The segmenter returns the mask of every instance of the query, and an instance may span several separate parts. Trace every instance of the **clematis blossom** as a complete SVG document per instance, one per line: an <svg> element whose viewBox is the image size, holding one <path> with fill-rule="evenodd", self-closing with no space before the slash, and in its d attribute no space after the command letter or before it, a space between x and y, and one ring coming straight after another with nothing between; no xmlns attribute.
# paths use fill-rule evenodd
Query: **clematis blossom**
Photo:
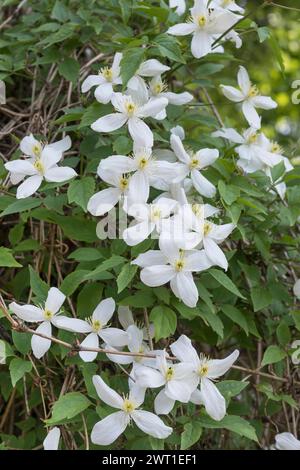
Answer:
<svg viewBox="0 0 300 470"><path fill-rule="evenodd" d="M150 82L149 86L150 96L154 98L158 98L163 97L167 99L169 104L180 106L188 103L193 100L193 95L188 92L176 93L168 91L166 83L162 80L161 75L156 75ZM157 116L156 114L156 119L161 119L161 120L166 118L166 110L162 110Z"/></svg>
<svg viewBox="0 0 300 470"><path fill-rule="evenodd" d="M76 172L70 167L60 167L56 164L62 159L63 152L69 149L71 145L71 141L68 136L60 141L50 144L44 144L38 141L31 134L21 140L20 148L24 155L25 159L18 159L5 163L5 168L9 171L11 183L14 185L18 184L25 179L25 181L18 186L16 197L19 199L27 198L36 192L44 180L48 182L62 182L67 181L77 176Z"/></svg>
<svg viewBox="0 0 300 470"><path fill-rule="evenodd" d="M100 118L93 123L91 127L94 131L107 133L118 129L126 124L130 135L134 142L142 146L151 147L153 146L153 134L150 128L144 121L145 118L150 117L154 118L159 113L164 110L168 103L167 98L155 98L149 99L147 92L141 84L135 91L130 94L115 93L112 97L111 102L114 107L116 112Z"/></svg>
<svg viewBox="0 0 300 470"><path fill-rule="evenodd" d="M181 23L169 28L167 32L169 34L177 36L183 36L192 34L191 50L192 54L195 58L201 58L212 52L216 52L213 49L213 43L235 24L239 19L240 17L228 10L218 9L212 9L209 4L209 0L195 0L194 6L190 9L191 13L191 19L186 23Z"/></svg>
<svg viewBox="0 0 300 470"><path fill-rule="evenodd" d="M120 73L120 63L122 59L122 53L116 53L114 57L113 62L111 67L103 67L97 75L89 75L83 82L81 88L82 93L88 92L92 87L96 86L94 94L98 102L105 104L109 103L111 101L114 91L114 86L122 84L122 79Z"/></svg>
<svg viewBox="0 0 300 470"><path fill-rule="evenodd" d="M191 396L191 402L197 404L203 404L208 415L215 420L218 421L222 420L226 413L226 404L225 399L219 391L214 382L218 378L227 372L239 356L239 351L236 350L224 359L210 359L202 355L199 356L192 344L190 339L185 335L181 335L178 340L173 343L170 347L174 355L181 361L190 362L193 366L193 372L195 377L200 385L200 388L195 390Z"/></svg>
<svg viewBox="0 0 300 470"><path fill-rule="evenodd" d="M136 367L134 375L137 385L138 385L144 388L156 388L163 387L156 397L154 403L155 412L158 414L168 414L173 408L176 400L186 404L190 399L191 395L198 385L197 379L193 373L193 365L186 362L175 364L167 360L166 353L165 351L161 351L157 356L156 368L142 366Z"/></svg>
<svg viewBox="0 0 300 470"><path fill-rule="evenodd" d="M19 318L25 322L40 323L36 330L36 332L44 335L50 337L52 336L52 325L57 326L57 322L60 310L64 302L66 297L59 289L53 287L49 289L46 301L43 308L31 305L20 305L14 302L9 305L10 310ZM44 356L51 346L51 340L34 334L31 339L31 345L34 356L38 359Z"/></svg>
<svg viewBox="0 0 300 470"><path fill-rule="evenodd" d="M166 439L172 432L172 428L165 425L163 421L158 416L151 412L139 409L143 403L145 390L133 385L128 396L124 398L106 384L100 376L93 376L93 383L100 399L109 406L118 410L95 424L92 430L91 437L91 441L95 444L104 446L112 443L124 432L126 428L132 421L145 433L159 439Z"/></svg>
<svg viewBox="0 0 300 470"><path fill-rule="evenodd" d="M99 348L99 338L103 340L108 346L122 347L128 343L128 336L126 332L120 329L112 327L109 327L108 323L112 317L115 310L115 302L111 297L106 299L102 300L93 312L91 317L85 320L62 317L57 320L57 326L62 329L73 332L80 333L87 333L88 335L81 344L82 347L93 348ZM97 358L97 351L80 351L79 354L81 358L84 362L91 362Z"/></svg>
<svg viewBox="0 0 300 470"><path fill-rule="evenodd" d="M250 126L256 129L260 129L261 125L261 119L256 110L257 107L266 110L277 108L277 103L269 97L261 95L256 85L252 85L247 71L244 66L240 66L237 77L239 89L229 86L220 85L224 95L230 100L237 103L241 103L243 113Z"/></svg>
<svg viewBox="0 0 300 470"><path fill-rule="evenodd" d="M170 282L170 286L175 296L182 300L188 307L195 307L198 300L198 291L194 281L192 273L202 271L208 269L212 265L203 250L193 250L185 251L179 248L173 240L166 236L159 239L159 244L160 250L150 250L138 256L132 263L142 267L140 275L142 282L148 286L155 287L163 285Z"/></svg>
<svg viewBox="0 0 300 470"><path fill-rule="evenodd" d="M181 163L178 171L180 171L178 178L172 182L176 183L190 175L194 188L202 195L211 199L216 193L216 189L212 183L207 178L203 176L202 171L204 169L215 162L219 156L219 151L216 149L207 149L209 148L202 149L196 152L189 152L185 149L179 136L173 133L172 132L170 140L171 147L177 157Z"/></svg>

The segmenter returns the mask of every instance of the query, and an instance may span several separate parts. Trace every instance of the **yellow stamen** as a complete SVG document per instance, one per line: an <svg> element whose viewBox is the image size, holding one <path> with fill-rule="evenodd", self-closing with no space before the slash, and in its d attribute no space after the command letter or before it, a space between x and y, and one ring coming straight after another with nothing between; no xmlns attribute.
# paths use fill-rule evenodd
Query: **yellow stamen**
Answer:
<svg viewBox="0 0 300 470"><path fill-rule="evenodd" d="M34 167L39 173L43 174L44 172L44 168L43 164L40 159L37 159L33 165Z"/></svg>
<svg viewBox="0 0 300 470"><path fill-rule="evenodd" d="M102 328L101 322L98 320L93 320L92 323L92 327L94 332L97 332L101 330Z"/></svg>
<svg viewBox="0 0 300 470"><path fill-rule="evenodd" d="M33 145L32 150L32 151L35 156L35 157L39 157L40 156L42 151L42 147L40 143L37 143Z"/></svg>
<svg viewBox="0 0 300 470"><path fill-rule="evenodd" d="M123 403L123 409L126 413L130 414L131 413L135 410L135 404L133 402L126 398Z"/></svg>
<svg viewBox="0 0 300 470"><path fill-rule="evenodd" d="M174 376L174 369L172 367L168 367L167 371L166 372L165 377L166 381L168 381L172 380L172 379Z"/></svg>
<svg viewBox="0 0 300 470"><path fill-rule="evenodd" d="M201 15L197 17L197 22L199 27L204 27L206 24L207 20L205 16L203 15Z"/></svg>
<svg viewBox="0 0 300 470"><path fill-rule="evenodd" d="M151 208L151 221L155 221L160 219L161 217L161 211L158 207L154 206L152 207Z"/></svg>
<svg viewBox="0 0 300 470"><path fill-rule="evenodd" d="M209 368L208 369L208 365L209 364L205 363L201 365L198 372L201 377L203 377L207 375Z"/></svg>
<svg viewBox="0 0 300 470"><path fill-rule="evenodd" d="M199 158L195 157L192 157L191 161L189 165L191 169L195 169L196 168L200 165L200 161Z"/></svg>
<svg viewBox="0 0 300 470"><path fill-rule="evenodd" d="M183 260L181 259L177 260L176 259L175 266L175 270L178 272L182 271L184 267L185 264Z"/></svg>
<svg viewBox="0 0 300 470"><path fill-rule="evenodd" d="M100 74L104 77L106 81L111 82L112 82L113 78L113 74L112 69L108 67L105 67L100 70Z"/></svg>
<svg viewBox="0 0 300 470"><path fill-rule="evenodd" d="M136 106L133 102L129 101L127 101L125 105L126 113L127 111L128 116L133 116L136 110Z"/></svg>
<svg viewBox="0 0 300 470"><path fill-rule="evenodd" d="M193 213L197 216L200 216L202 212L202 208L200 204L195 203L193 204L192 205L192 209Z"/></svg>
<svg viewBox="0 0 300 470"><path fill-rule="evenodd" d="M146 157L142 157L139 159L138 166L140 169L144 169L147 165L148 163L148 159Z"/></svg>
<svg viewBox="0 0 300 470"><path fill-rule="evenodd" d="M283 150L281 146L276 142L272 142L271 145L271 152L277 154L278 154L282 153L282 149Z"/></svg>
<svg viewBox="0 0 300 470"><path fill-rule="evenodd" d="M203 230L204 236L207 236L210 232L212 229L212 227L210 223L209 222L205 222L204 224L204 228Z"/></svg>
<svg viewBox="0 0 300 470"><path fill-rule="evenodd" d="M52 312L49 310L45 309L43 313L45 319L47 320L51 320L54 315L53 312Z"/></svg>
<svg viewBox="0 0 300 470"><path fill-rule="evenodd" d="M119 186L120 188L123 192L128 188L129 180L127 177L121 177L119 181Z"/></svg>
<svg viewBox="0 0 300 470"><path fill-rule="evenodd" d="M259 91L256 85L252 85L250 88L249 92L248 93L248 97L252 98L257 96L258 94L259 96Z"/></svg>
<svg viewBox="0 0 300 470"><path fill-rule="evenodd" d="M257 133L254 133L250 135L248 139L248 141L250 144L254 144L257 140L258 136Z"/></svg>

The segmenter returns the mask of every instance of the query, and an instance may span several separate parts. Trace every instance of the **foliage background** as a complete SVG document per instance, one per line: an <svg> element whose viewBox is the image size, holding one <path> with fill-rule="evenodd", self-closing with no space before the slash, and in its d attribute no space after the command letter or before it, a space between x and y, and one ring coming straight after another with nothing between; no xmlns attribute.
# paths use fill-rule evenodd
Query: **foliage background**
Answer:
<svg viewBox="0 0 300 470"><path fill-rule="evenodd" d="M263 2L247 1L247 11L253 11L242 25L243 46L239 51L227 44L226 53L191 61L186 40L165 42L166 20L177 21L164 1L96 0L85 2L78 0L28 0L19 11L15 0L3 0L0 15L0 77L7 85L7 104L0 107L0 292L3 300L0 324L0 335L8 347L7 365L0 365L0 448L40 448L47 431L42 420L49 418L48 424L63 424L63 448L74 449L91 447L87 435L95 422L108 413L107 407L98 402L90 377L97 371L119 389L126 389L126 379L120 370L100 356L95 364L85 364L61 346L53 345L46 359L37 362L30 353L30 334L12 331L4 315L4 305L13 300L42 302L48 285L59 286L68 296L67 310L83 318L90 314L101 298L113 296L120 305L131 305L136 318L143 321L146 308L151 319L161 318L152 311L158 308L168 321L155 320L161 347L167 347L171 339L182 333L190 335L199 348L212 356L221 357L237 346L242 351L238 367L230 373L230 380L220 385L229 403L228 414L242 419L229 418L219 425L197 410L196 420L194 406L178 407L169 421L176 431L164 444L148 437L132 428L114 445L118 448L212 448L245 449L270 446L276 433L288 430L296 434L299 427L299 370L289 361L291 341L300 337L300 309L292 294L294 280L300 276L299 260L300 166L284 178L288 185L287 201L282 201L266 191L267 180L260 175L251 178L242 176L235 170L233 149L209 135L219 126L214 110L207 102L207 91L226 126L241 128L240 118L233 105L222 96L218 87L220 83L235 84L238 65L245 64L252 78L264 93L272 96L280 104L276 112L263 112L264 128L269 137L278 140L289 159L300 155L299 132L299 106L292 103L292 82L300 77L300 42L299 11L294 11L295 1L281 2L287 9L270 5L258 9ZM220 190L216 204L223 210L224 220L238 222L238 228L226 246L230 264L228 274L238 291L224 277L217 279L209 271L200 275L198 284L201 300L195 309L184 308L165 287L152 290L140 283L137 273L122 290L120 274L141 248L130 249L120 240L100 242L96 235L96 220L86 213L86 202L96 189L95 174L99 158L130 151L130 141L123 130L111 136L96 135L89 126L97 117L108 113L109 105L95 104L91 98L80 94L80 82L92 70L96 70L117 51L126 51L128 74L137 48L149 58L154 56L163 61L172 60L168 78L174 90L185 88L193 92L199 105L187 107L185 112L170 106L169 122L154 125L156 141L167 148L169 129L178 123L188 130L190 147L215 146L221 150L222 157L207 174ZM72 136L73 145L65 160L66 165L76 168L81 177L67 186L44 185L42 193L26 200L16 202L13 188L9 188L3 163L20 155L18 143L28 131L53 141L66 132ZM60 416L56 421L51 412L54 402L72 392L80 393L86 398L74 412L74 416ZM80 247L97 248L87 261L87 252L78 251ZM107 259L112 260L111 267L93 272ZM73 342L72 334L60 332L58 337Z"/></svg>

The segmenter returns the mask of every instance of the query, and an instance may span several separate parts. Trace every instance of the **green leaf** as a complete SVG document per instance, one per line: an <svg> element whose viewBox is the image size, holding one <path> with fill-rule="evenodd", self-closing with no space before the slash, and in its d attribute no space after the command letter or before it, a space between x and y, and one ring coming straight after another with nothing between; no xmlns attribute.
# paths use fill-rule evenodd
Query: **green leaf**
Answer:
<svg viewBox="0 0 300 470"><path fill-rule="evenodd" d="M24 360L20 358L13 358L9 365L10 374L12 385L14 388L16 384L26 373L29 373L32 369L32 363L29 361Z"/></svg>
<svg viewBox="0 0 300 470"><path fill-rule="evenodd" d="M219 192L222 198L225 202L227 204L230 206L232 203L236 201L240 194L240 188L237 187L232 185L226 185L221 179L218 184L218 186Z"/></svg>
<svg viewBox="0 0 300 470"><path fill-rule="evenodd" d="M281 346L285 347L286 346L290 343L291 339L291 335L290 330L288 326L284 320L282 320L278 326L276 330L276 334L279 342Z"/></svg>
<svg viewBox="0 0 300 470"><path fill-rule="evenodd" d="M75 202L78 205L87 213L87 205L89 200L94 193L95 189L95 179L92 177L85 177L80 179L72 181L69 185L67 194L68 196L68 202L71 203Z"/></svg>
<svg viewBox="0 0 300 470"><path fill-rule="evenodd" d="M225 380L223 381L216 384L216 385L221 394L224 396L226 400L228 400L235 396L240 394L242 390L246 388L249 383L250 382L244 381L229 380Z"/></svg>
<svg viewBox="0 0 300 470"><path fill-rule="evenodd" d="M35 198L28 198L24 199L18 200L6 207L6 208L0 215L0 217L2 217L16 213L20 213L37 207L41 205L42 201L41 199Z"/></svg>
<svg viewBox="0 0 300 470"><path fill-rule="evenodd" d="M208 271L211 276L216 280L225 288L232 293L239 297L243 299L245 299L245 297L243 296L235 285L227 275L223 272L219 270L215 269L211 269Z"/></svg>
<svg viewBox="0 0 300 470"><path fill-rule="evenodd" d="M255 287L251 289L251 298L253 305L254 311L256 312L265 308L271 304L272 302L272 296L270 292L269 292L267 288L257 287Z"/></svg>
<svg viewBox="0 0 300 470"><path fill-rule="evenodd" d="M185 450L189 448L198 442L201 436L202 432L202 427L200 423L196 421L192 421L192 422L185 424L183 433L181 435L181 447L180 445L181 450Z"/></svg>
<svg viewBox="0 0 300 470"><path fill-rule="evenodd" d="M155 300L154 296L151 292L139 291L134 294L123 299L119 302L120 305L136 307L137 308L151 307L154 304Z"/></svg>
<svg viewBox="0 0 300 470"><path fill-rule="evenodd" d="M90 400L80 392L70 392L60 397L54 404L52 410L52 414L51 418L45 421L47 425L55 425L61 423L65 421L73 418L88 408L91 404Z"/></svg>
<svg viewBox="0 0 300 470"><path fill-rule="evenodd" d="M223 313L235 323L239 325L246 333L248 335L249 332L247 320L243 313L235 307L231 305L222 305L222 309Z"/></svg>
<svg viewBox="0 0 300 470"><path fill-rule="evenodd" d="M60 290L67 296L69 296L73 294L78 287L85 279L89 272L88 270L83 270L79 269L71 273L65 277L60 287Z"/></svg>
<svg viewBox="0 0 300 470"><path fill-rule="evenodd" d="M10 344L3 340L0 340L0 365L2 365L6 363L6 358L15 355L11 346L10 345Z"/></svg>
<svg viewBox="0 0 300 470"><path fill-rule="evenodd" d="M11 250L5 247L0 247L0 266L3 267L22 267L22 265L16 261L12 254L11 255Z"/></svg>
<svg viewBox="0 0 300 470"><path fill-rule="evenodd" d="M66 58L65 60L58 65L58 70L61 76L75 85L78 79L80 69L80 65L79 62L72 58Z"/></svg>
<svg viewBox="0 0 300 470"><path fill-rule="evenodd" d="M118 293L122 292L129 284L135 275L137 270L137 265L133 265L130 263L126 263L122 268L120 273L117 278Z"/></svg>
<svg viewBox="0 0 300 470"><path fill-rule="evenodd" d="M284 162L281 162L271 168L272 181L275 182L276 182L284 175L286 171Z"/></svg>
<svg viewBox="0 0 300 470"><path fill-rule="evenodd" d="M12 336L13 342L17 350L24 355L28 354L31 349L31 341L32 335L29 333L24 332L12 331Z"/></svg>
<svg viewBox="0 0 300 470"><path fill-rule="evenodd" d="M33 292L38 298L41 301L45 301L48 294L49 288L49 287L46 282L43 281L39 276L35 270L30 266L27 268L29 269L30 279L30 286Z"/></svg>
<svg viewBox="0 0 300 470"><path fill-rule="evenodd" d="M164 306L157 306L152 309L150 315L150 321L154 324L155 336L155 340L157 341L162 338L166 338L174 333L176 329L177 323L177 319L176 315L173 310L168 307Z"/></svg>
<svg viewBox="0 0 300 470"><path fill-rule="evenodd" d="M261 364L262 367L266 365L276 363L280 361L286 357L286 353L280 348L276 345L270 345L266 350L263 357Z"/></svg>
<svg viewBox="0 0 300 470"><path fill-rule="evenodd" d="M243 418L239 416L231 415L227 415L220 421L214 421L212 418L204 416L197 420L204 428L215 429L221 429L223 428L236 433L241 436L245 437L258 443L256 432L254 428L248 421Z"/></svg>
<svg viewBox="0 0 300 470"><path fill-rule="evenodd" d="M68 259L73 259L80 262L89 261L94 261L103 258L103 255L95 248L91 248L85 247L87 248L79 248L73 251L68 257Z"/></svg>
<svg viewBox="0 0 300 470"><path fill-rule="evenodd" d="M111 269L120 265L121 264L123 264L126 260L125 258L118 255L113 255L112 257L102 262L103 263L94 270L85 276L85 280L94 279L96 279L98 274L109 269Z"/></svg>
<svg viewBox="0 0 300 470"><path fill-rule="evenodd" d="M143 62L145 49L141 47L136 47L123 51L123 57L120 64L121 70L121 74L123 86L124 87L126 86L129 80L135 73L138 69L142 62Z"/></svg>
<svg viewBox="0 0 300 470"><path fill-rule="evenodd" d="M167 57L171 60L182 63L186 63L182 56L177 40L173 37L165 33L156 37L154 41L154 45L157 46L162 57Z"/></svg>

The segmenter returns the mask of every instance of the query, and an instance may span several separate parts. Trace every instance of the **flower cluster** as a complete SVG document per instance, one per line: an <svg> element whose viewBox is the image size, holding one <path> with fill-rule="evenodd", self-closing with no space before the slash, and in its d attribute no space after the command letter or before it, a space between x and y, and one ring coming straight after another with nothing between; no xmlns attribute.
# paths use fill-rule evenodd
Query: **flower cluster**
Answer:
<svg viewBox="0 0 300 470"><path fill-rule="evenodd" d="M214 381L227 372L239 356L240 351L236 350L224 359L213 360L202 354L198 355L189 338L183 335L169 346L173 356L169 356L165 350L151 350L146 342L145 331L134 324L132 314L128 308L120 307L118 314L120 322L124 329L110 327L108 323L115 311L115 301L111 298L102 300L90 317L85 320L65 316L60 313L65 297L59 289L52 287L49 291L44 306L20 305L14 302L8 307L21 321L41 324L32 335L31 345L34 356L39 359L43 357L51 346L52 336L52 326L68 331L87 335L78 347L81 359L86 362L95 361L99 350L99 343L109 359L118 364L133 365L129 374L129 395L124 399L106 384L100 376L93 376L93 382L99 398L108 405L119 410L95 424L91 434L92 443L102 445L108 445L115 441L126 428L132 419L143 432L160 439L166 439L172 432L172 428L166 426L157 415L168 415L172 410L176 401L183 403L191 403L204 406L207 414L219 422L226 415L226 401L214 383ZM154 400L155 414L139 409L144 402L146 389L161 389ZM59 429L55 427L44 443L44 447L49 449L58 445Z"/></svg>

